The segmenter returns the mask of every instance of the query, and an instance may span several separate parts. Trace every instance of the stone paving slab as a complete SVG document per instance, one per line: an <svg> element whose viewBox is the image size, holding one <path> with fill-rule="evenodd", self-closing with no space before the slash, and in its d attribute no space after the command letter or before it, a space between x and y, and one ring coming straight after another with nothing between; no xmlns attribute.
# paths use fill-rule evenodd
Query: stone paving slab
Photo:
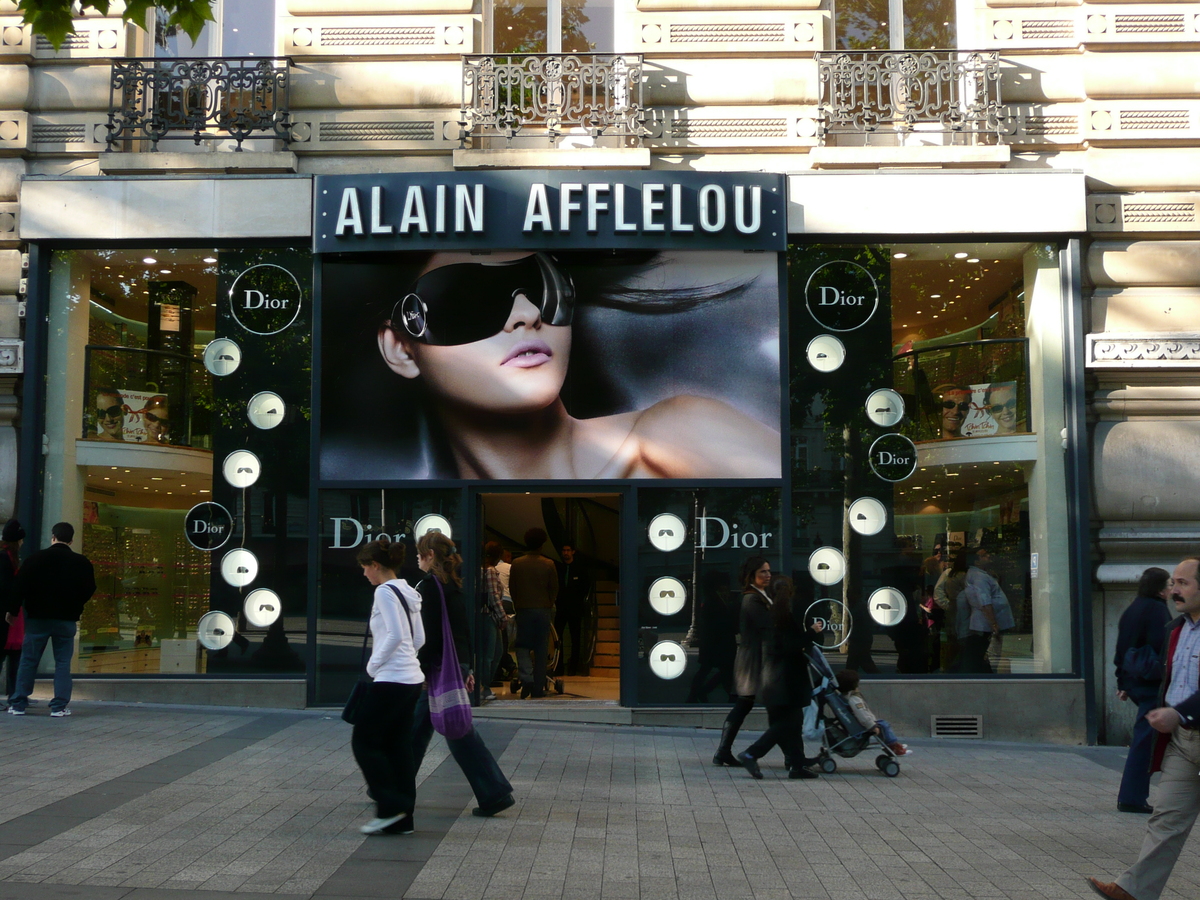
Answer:
<svg viewBox="0 0 1200 900"><path fill-rule="evenodd" d="M471 817L471 791L437 738L420 773L416 835L365 839L356 829L372 812L349 749L350 729L332 714L319 711L222 710L79 703L71 719L49 720L43 707L22 718L0 717L0 764L10 776L0 820L0 900L209 900L265 897L328 900L484 900L675 900L791 900L1052 900L1089 897L1083 875L1115 876L1137 856L1146 820L1114 811L1123 750L920 740L898 779L885 779L867 757L840 761L839 773L811 781L789 781L777 755L764 761L765 780L711 765L714 731L490 720L478 726L514 785L518 806L493 820ZM1200 898L1200 843L1191 839L1163 900Z"/></svg>

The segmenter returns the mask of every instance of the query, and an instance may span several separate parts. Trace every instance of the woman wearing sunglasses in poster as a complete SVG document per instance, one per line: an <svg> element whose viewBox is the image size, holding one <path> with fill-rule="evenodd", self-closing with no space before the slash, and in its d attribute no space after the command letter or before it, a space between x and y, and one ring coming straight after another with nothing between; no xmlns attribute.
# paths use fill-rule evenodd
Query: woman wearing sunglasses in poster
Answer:
<svg viewBox="0 0 1200 900"><path fill-rule="evenodd" d="M775 265L736 263L750 275L697 286L680 285L680 262L615 266L591 264L574 270L586 294L580 298L566 266L547 254L524 252L484 254L436 253L428 256L401 292L393 290L375 323L377 349L386 367L422 392L425 417L415 423L428 474L464 478L583 479L653 477L777 477L780 470L779 433L765 422L778 420L778 357L768 360L773 377L757 378L747 406L763 411L758 419L713 396L711 373L696 375L711 366L739 365L738 357L704 358L692 348L738 346L736 331L746 331L746 312L762 310L767 322L753 322L759 347L778 337L777 289L756 283L763 271L775 277ZM645 371L637 371L620 339L642 340L621 323L605 333L607 342L592 340L587 365L571 361L581 304L660 320L656 347L642 349ZM348 449L335 428L321 468L333 476L350 468L347 453L361 457L361 447ZM719 308L733 306L743 321L721 321L723 335L708 334ZM569 364L576 367L573 395L564 403ZM642 405L648 383L663 396ZM577 412L590 404L604 413Z"/></svg>

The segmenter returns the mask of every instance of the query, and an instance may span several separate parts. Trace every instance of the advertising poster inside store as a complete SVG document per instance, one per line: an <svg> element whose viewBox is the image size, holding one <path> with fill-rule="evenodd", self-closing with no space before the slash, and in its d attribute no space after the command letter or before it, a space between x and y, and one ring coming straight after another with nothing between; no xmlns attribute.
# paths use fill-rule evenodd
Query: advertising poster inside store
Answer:
<svg viewBox="0 0 1200 900"><path fill-rule="evenodd" d="M380 253L329 257L323 262L321 476L325 480L484 479L778 478L780 474L779 290L776 254L729 251L539 251Z"/></svg>

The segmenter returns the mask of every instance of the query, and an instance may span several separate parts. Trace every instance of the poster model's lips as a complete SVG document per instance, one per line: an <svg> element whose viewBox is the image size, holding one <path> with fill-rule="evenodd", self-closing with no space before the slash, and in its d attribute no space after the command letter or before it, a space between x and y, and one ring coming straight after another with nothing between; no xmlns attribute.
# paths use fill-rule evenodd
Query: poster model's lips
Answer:
<svg viewBox="0 0 1200 900"><path fill-rule="evenodd" d="M539 366L547 362L553 357L553 353L547 344L539 340L524 341L515 346L502 362L501 366L519 367L523 368Z"/></svg>

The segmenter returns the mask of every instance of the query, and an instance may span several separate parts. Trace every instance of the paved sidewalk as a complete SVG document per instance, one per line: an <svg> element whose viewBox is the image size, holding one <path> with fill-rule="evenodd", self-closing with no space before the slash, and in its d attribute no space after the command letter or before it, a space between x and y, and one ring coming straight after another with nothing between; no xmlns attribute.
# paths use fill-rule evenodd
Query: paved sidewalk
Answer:
<svg viewBox="0 0 1200 900"><path fill-rule="evenodd" d="M896 780L883 777L866 757L842 761L839 773L812 781L788 781L777 753L765 759L766 780L710 765L716 733L697 730L482 721L479 728L515 787L518 805L495 820L474 819L469 788L437 738L421 772L414 836L363 838L356 827L373 814L349 749L350 728L331 713L75 703L71 719L50 719L43 704L21 718L0 715L0 762L7 777L0 819L0 900L204 900L270 898L458 900L634 900L750 900L991 900L1090 897L1083 875L1115 876L1137 856L1146 820L1114 811L1123 750L910 740L916 752ZM1191 839L1164 900L1200 898L1200 838Z"/></svg>

